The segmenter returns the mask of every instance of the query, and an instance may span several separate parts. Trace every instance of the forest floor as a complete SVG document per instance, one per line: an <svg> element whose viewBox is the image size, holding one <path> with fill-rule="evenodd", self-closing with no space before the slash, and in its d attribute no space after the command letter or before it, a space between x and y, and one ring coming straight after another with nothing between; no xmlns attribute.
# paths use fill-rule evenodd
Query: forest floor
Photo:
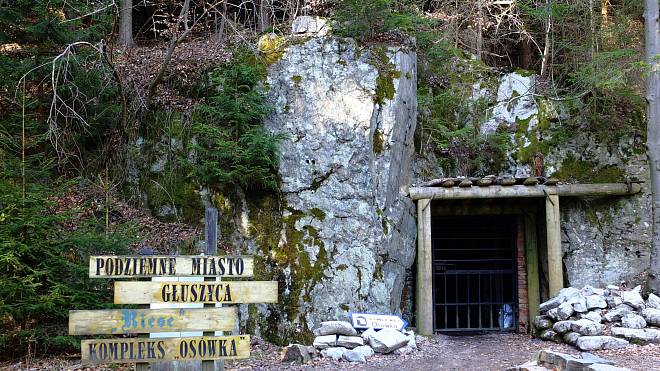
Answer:
<svg viewBox="0 0 660 371"><path fill-rule="evenodd" d="M487 334L469 336L452 336L438 335L418 343L419 351L406 355L377 355L369 358L366 364L352 364L345 362L336 362L325 359L317 359L305 365L281 363L279 357L281 348L254 338L251 347L252 357L247 360L226 362L226 370L285 370L289 371L352 370L420 371L433 370L505 370L533 359L538 350L549 349L579 356L579 351L567 345L540 341L524 335L512 334ZM660 344L652 344L644 346L632 345L625 349L608 351L597 351L593 353L601 357L614 361L617 366L639 371L660 370ZM29 370L64 370L71 371L94 370L133 370L131 366L109 367L82 367L77 359L60 357L33 361ZM27 369L22 362L0 368L5 370Z"/></svg>

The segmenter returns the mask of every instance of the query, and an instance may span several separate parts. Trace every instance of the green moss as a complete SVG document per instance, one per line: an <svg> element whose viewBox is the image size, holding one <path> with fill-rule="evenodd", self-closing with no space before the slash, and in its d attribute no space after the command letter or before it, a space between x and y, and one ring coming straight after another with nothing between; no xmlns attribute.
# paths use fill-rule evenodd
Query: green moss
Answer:
<svg viewBox="0 0 660 371"><path fill-rule="evenodd" d="M517 68L514 72L521 76L526 77L534 76L536 73L535 71L531 70L526 70L521 68Z"/></svg>
<svg viewBox="0 0 660 371"><path fill-rule="evenodd" d="M341 65L343 66L347 66L347 62L346 61L342 59L338 59L336 62L336 63Z"/></svg>
<svg viewBox="0 0 660 371"><path fill-rule="evenodd" d="M349 267L345 264L341 264L336 267L336 270L340 271L344 271Z"/></svg>
<svg viewBox="0 0 660 371"><path fill-rule="evenodd" d="M287 47L285 38L276 34L270 33L261 36L258 41L257 46L259 51L263 57L266 64L271 65L281 59L285 52Z"/></svg>
<svg viewBox="0 0 660 371"><path fill-rule="evenodd" d="M616 166L610 165L599 167L597 163L592 161L577 160L574 156L568 155L563 161L559 169L552 175L560 180L568 182L595 183L614 183L624 181L624 171Z"/></svg>
<svg viewBox="0 0 660 371"><path fill-rule="evenodd" d="M318 230L306 223L311 217L316 218L324 216L323 210L317 209L307 213L287 207L273 196L263 196L248 202L248 210L250 225L250 237L254 238L259 248L259 255L263 257L266 279L278 279L280 283L280 303L273 308L273 313L268 320L268 326L262 328L268 340L281 344L294 340L311 343L313 336L305 326L302 330L294 328L285 328L282 324L283 320L296 321L305 314L306 308L299 306L299 299L306 301L311 300L309 293L316 283L322 279L324 270L330 266L329 258ZM315 261L310 260L307 250L310 246L319 250ZM289 279L283 279L285 270L291 273Z"/></svg>
<svg viewBox="0 0 660 371"><path fill-rule="evenodd" d="M350 306L346 303L343 303L338 306L342 309L342 310L347 312L348 311L350 310Z"/></svg>
<svg viewBox="0 0 660 371"><path fill-rule="evenodd" d="M384 218L383 218L381 223L384 235L387 235L389 231L387 220Z"/></svg>
<svg viewBox="0 0 660 371"><path fill-rule="evenodd" d="M378 155L382 153L384 149L384 140L382 131L380 129L376 129L374 132L373 137L373 152Z"/></svg>
<svg viewBox="0 0 660 371"><path fill-rule="evenodd" d="M299 75L293 75L291 78L291 79L294 83L296 85L300 84L301 80L302 82L302 77Z"/></svg>
<svg viewBox="0 0 660 371"><path fill-rule="evenodd" d="M374 271L374 276L375 280L382 280L383 278L383 273L382 268L383 264L380 262L376 262L375 268Z"/></svg>
<svg viewBox="0 0 660 371"><path fill-rule="evenodd" d="M391 100L393 99L396 91L394 84L394 79L397 79L401 77L401 71L396 70L396 66L392 63L391 63L385 47L377 47L372 49L372 56L369 62L378 69L378 75L376 79L376 89L374 98L374 102L382 105L386 99Z"/></svg>

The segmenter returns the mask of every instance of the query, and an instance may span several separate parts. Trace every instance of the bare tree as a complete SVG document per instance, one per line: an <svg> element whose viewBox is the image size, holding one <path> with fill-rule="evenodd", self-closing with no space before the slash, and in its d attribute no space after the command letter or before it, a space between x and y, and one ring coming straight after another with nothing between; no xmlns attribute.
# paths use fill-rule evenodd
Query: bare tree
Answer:
<svg viewBox="0 0 660 371"><path fill-rule="evenodd" d="M132 28L132 16L133 0L123 0L121 4L120 17L119 40L120 44L125 47L131 47L133 43Z"/></svg>
<svg viewBox="0 0 660 371"><path fill-rule="evenodd" d="M648 283L650 290L656 293L660 292L660 100L660 75L658 71L658 57L660 53L660 31L658 22L659 8L657 0L645 0L645 48L646 60L650 69L646 81L647 119L647 150L651 179L653 230L651 260Z"/></svg>

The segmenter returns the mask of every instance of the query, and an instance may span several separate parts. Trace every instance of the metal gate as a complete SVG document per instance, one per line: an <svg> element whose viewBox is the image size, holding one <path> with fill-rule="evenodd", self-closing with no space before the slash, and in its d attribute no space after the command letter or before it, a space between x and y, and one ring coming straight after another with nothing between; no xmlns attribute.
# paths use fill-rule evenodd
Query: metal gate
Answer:
<svg viewBox="0 0 660 371"><path fill-rule="evenodd" d="M439 332L464 331L512 330L517 327L516 254L515 241L516 224L514 217L504 216L489 216L487 217L440 217L432 219L434 329Z"/></svg>

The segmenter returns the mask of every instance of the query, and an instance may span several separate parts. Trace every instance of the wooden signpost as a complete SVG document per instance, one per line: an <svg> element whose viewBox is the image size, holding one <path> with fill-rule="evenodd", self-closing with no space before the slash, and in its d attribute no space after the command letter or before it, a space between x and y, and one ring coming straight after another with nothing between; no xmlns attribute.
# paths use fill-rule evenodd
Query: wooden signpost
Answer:
<svg viewBox="0 0 660 371"><path fill-rule="evenodd" d="M277 302L277 281L237 281L211 282L207 281L183 282L151 282L147 281L135 282L116 282L114 288L114 304L181 303L272 303Z"/></svg>
<svg viewBox="0 0 660 371"><path fill-rule="evenodd" d="M166 338L129 338L82 340L81 344L82 362L87 364L106 363L155 362L174 360L183 361L223 359L238 359L250 357L250 339L249 335L241 335L237 336Z"/></svg>
<svg viewBox="0 0 660 371"><path fill-rule="evenodd" d="M254 303L276 303L278 299L278 283L274 281L216 281L217 278L245 278L254 276L253 258L242 256L216 256L217 210L209 208L206 214L208 255L190 256L91 256L89 263L89 278L119 278L182 277L175 281L115 281L114 304L189 303L203 303L205 308L127 309L97 310L71 310L69 317L69 335L109 334L114 335L195 331L202 331L204 335L195 337L126 338L81 340L82 362L87 364L110 363L136 363L137 368L146 369L149 363L172 361L203 361L201 365L203 370L223 367L220 361L214 364L213 360L248 358L250 354L250 335L213 336L215 331L233 331L237 326L237 308L230 306L214 307L217 304ZM204 277L205 281L186 281L184 277Z"/></svg>
<svg viewBox="0 0 660 371"><path fill-rule="evenodd" d="M74 335L150 333L188 331L226 331L234 329L237 318L236 307L224 307L222 308L176 309L130 309L108 310L73 310L69 312L69 334Z"/></svg>
<svg viewBox="0 0 660 371"><path fill-rule="evenodd" d="M200 276L231 277L251 277L253 273L253 261L252 257L230 256L91 256L89 264L89 278L120 278L143 277L174 276L185 276L189 277Z"/></svg>

